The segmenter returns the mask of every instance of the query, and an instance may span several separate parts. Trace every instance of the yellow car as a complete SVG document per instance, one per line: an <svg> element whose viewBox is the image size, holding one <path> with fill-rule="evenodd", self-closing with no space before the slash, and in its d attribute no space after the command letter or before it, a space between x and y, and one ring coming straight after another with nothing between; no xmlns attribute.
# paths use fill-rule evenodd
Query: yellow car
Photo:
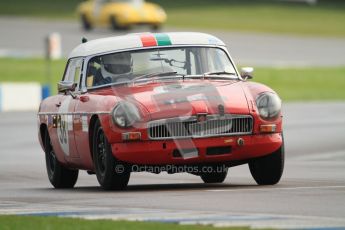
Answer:
<svg viewBox="0 0 345 230"><path fill-rule="evenodd" d="M87 0L78 6L77 12L81 19L82 25L85 30L89 30L96 26L107 27L111 27L116 30L123 29L129 29L132 25L143 24L150 25L152 29L157 30L166 20L166 14L164 10L159 6L155 4L147 2L143 0Z"/></svg>

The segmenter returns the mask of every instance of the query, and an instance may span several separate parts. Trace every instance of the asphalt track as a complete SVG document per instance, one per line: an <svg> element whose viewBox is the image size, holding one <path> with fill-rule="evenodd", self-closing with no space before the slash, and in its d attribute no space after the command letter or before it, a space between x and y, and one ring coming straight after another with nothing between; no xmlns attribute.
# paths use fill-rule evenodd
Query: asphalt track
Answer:
<svg viewBox="0 0 345 230"><path fill-rule="evenodd" d="M217 36L226 43L235 62L240 65L267 66L340 66L345 65L345 38L321 38L279 35L258 34L214 31L200 31L212 33ZM35 19L8 17L0 16L0 56L42 56L45 54L44 47L44 39L49 33L56 32L60 33L62 41L62 52L65 57L72 49L81 42L82 37L93 39L129 33L142 32L149 29L145 27L141 27L130 31L114 32L108 29L99 29L89 32L84 32L80 27L79 23L67 21L47 21ZM172 28L164 28L164 31L180 31L180 29ZM194 30L183 29L187 31L195 31Z"/></svg>
<svg viewBox="0 0 345 230"><path fill-rule="evenodd" d="M104 218L169 222L211 224L218 226L248 225L257 228L265 227L327 229L345 229L345 103L333 103L293 103L284 105L284 120L286 147L286 168L281 182L275 186L257 186L252 178L246 165L230 169L225 183L216 185L204 185L198 177L186 174L168 175L164 173L157 175L145 173L132 174L128 190L119 192L106 192L99 188L95 176L81 172L75 189L54 190L49 183L46 175L43 152L40 148L37 139L36 116L34 112L18 113L20 112L0 113L0 214L20 214L69 216L89 218Z"/></svg>

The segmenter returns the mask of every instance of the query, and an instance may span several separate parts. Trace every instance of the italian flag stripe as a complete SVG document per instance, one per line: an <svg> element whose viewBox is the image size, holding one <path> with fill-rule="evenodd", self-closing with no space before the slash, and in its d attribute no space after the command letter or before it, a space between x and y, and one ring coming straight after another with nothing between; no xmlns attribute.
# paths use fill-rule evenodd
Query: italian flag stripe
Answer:
<svg viewBox="0 0 345 230"><path fill-rule="evenodd" d="M150 34L144 34L140 35L140 37L143 47L158 46L165 46L170 45L172 44L170 39L168 35L166 34L161 33L159 34L154 34L156 35Z"/></svg>
<svg viewBox="0 0 345 230"><path fill-rule="evenodd" d="M155 37L159 46L165 46L170 45L172 44L170 39L168 35L166 34L161 33L159 34L155 34Z"/></svg>
<svg viewBox="0 0 345 230"><path fill-rule="evenodd" d="M152 34L144 34L140 36L142 43L144 47L157 46L157 42L155 38Z"/></svg>

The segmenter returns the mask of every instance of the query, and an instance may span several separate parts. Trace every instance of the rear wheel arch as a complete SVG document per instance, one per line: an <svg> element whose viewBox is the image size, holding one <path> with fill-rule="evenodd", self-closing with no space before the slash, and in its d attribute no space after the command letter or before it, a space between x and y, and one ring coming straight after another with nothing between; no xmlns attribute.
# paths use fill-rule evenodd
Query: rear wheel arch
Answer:
<svg viewBox="0 0 345 230"><path fill-rule="evenodd" d="M45 144L45 139L46 131L48 134L48 128L46 124L44 123L43 122L40 126L40 134L41 142L44 148L46 147Z"/></svg>

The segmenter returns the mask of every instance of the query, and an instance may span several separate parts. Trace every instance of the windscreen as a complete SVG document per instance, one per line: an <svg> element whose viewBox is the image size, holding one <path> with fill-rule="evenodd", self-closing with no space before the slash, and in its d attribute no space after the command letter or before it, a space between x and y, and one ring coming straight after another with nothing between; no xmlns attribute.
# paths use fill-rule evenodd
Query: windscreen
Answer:
<svg viewBox="0 0 345 230"><path fill-rule="evenodd" d="M121 52L113 53L95 57L91 59L88 64L87 75L87 87L97 86L114 83L129 82L139 77L157 73L176 72L176 76L200 75L211 72L224 72L231 73L236 76L236 72L234 67L225 51L219 48L213 47L177 47L173 48L163 48Z"/></svg>

